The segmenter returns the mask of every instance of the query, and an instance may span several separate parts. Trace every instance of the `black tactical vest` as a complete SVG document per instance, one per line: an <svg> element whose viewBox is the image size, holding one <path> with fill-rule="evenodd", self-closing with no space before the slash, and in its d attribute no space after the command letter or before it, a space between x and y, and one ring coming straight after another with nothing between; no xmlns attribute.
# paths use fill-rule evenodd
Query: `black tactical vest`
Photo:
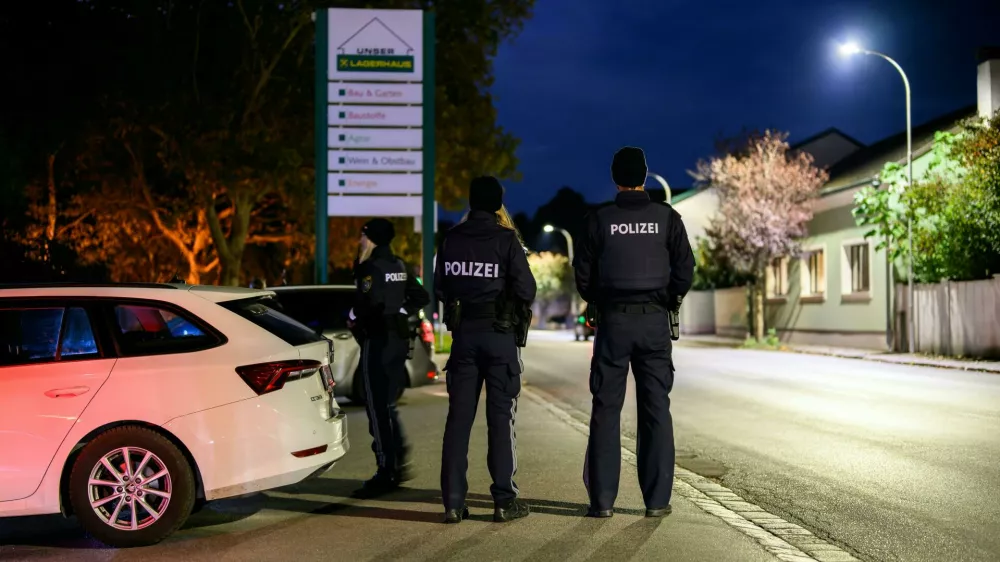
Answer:
<svg viewBox="0 0 1000 562"><path fill-rule="evenodd" d="M405 300L407 276L405 265L397 258L379 258L371 258L375 275L380 275L384 292L384 314L388 316L399 314L400 309L404 306Z"/></svg>
<svg viewBox="0 0 1000 562"><path fill-rule="evenodd" d="M507 253L511 239L512 233L496 225L491 216L489 222L471 219L449 231L441 248L437 267L442 268L443 289L449 301L460 300L466 305L479 304L493 306L505 289L508 266Z"/></svg>
<svg viewBox="0 0 1000 562"><path fill-rule="evenodd" d="M635 208L624 208L617 205L609 205L597 210L599 266L600 287L607 289L629 291L642 291L663 289L668 285L670 278L670 257L667 247L667 241L671 217L670 209L664 205L648 204Z"/></svg>

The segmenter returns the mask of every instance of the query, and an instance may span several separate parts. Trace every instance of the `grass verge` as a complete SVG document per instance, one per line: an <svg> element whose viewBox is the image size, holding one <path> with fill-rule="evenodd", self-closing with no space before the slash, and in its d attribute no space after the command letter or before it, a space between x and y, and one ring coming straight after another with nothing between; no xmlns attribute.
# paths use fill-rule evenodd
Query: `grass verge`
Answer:
<svg viewBox="0 0 1000 562"><path fill-rule="evenodd" d="M435 352L438 353L450 353L451 346L452 342L452 336L450 332L446 332L436 337Z"/></svg>
<svg viewBox="0 0 1000 562"><path fill-rule="evenodd" d="M742 348L747 349L769 350L776 351L787 351L789 348L781 343L774 328L767 330L767 334L763 340L759 341L749 335L742 344Z"/></svg>

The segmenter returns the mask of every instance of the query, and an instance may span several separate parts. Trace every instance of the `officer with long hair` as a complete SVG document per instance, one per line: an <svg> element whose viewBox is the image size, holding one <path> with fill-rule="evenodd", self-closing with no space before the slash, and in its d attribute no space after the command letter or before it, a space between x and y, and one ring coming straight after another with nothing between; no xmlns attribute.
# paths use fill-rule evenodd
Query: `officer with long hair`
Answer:
<svg viewBox="0 0 1000 562"><path fill-rule="evenodd" d="M519 492L514 479L517 468L515 419L523 369L512 315L514 310L523 310L535 299L536 285L528 265L522 240L502 204L503 188L494 177L480 177L472 181L469 194L470 210L466 218L444 235L437 254L435 273L435 295L445 306L445 321L453 336L451 354L445 367L449 404L443 447L441 481L446 523L458 523L469 516L466 500L469 439L482 389L485 383L489 450L487 463L494 484L490 488L494 501L494 521L503 522L527 516L530 508L518 497Z"/></svg>

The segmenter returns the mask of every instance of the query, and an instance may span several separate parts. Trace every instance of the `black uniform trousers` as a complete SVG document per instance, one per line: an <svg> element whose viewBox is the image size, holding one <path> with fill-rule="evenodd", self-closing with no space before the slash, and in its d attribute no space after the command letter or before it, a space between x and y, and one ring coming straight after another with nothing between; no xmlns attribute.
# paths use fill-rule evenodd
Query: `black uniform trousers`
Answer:
<svg viewBox="0 0 1000 562"><path fill-rule="evenodd" d="M396 401L400 383L402 385L409 345L408 341L394 333L388 333L365 338L361 342L360 365L366 399L366 409L369 422L369 432L373 438L372 449L375 455L379 472L394 473L406 460L407 446L402 426L399 419Z"/></svg>
<svg viewBox="0 0 1000 562"><path fill-rule="evenodd" d="M673 383L669 318L666 313L646 305L647 313L617 312L613 306L602 316L596 331L589 386L593 396L589 440L584 469L584 482L588 489L591 506L600 510L612 509L618 493L621 467L620 416L625 397L629 363L635 378L638 409L637 468L641 491L647 508L658 509L666 507L670 502L674 472L675 452L669 394Z"/></svg>
<svg viewBox="0 0 1000 562"><path fill-rule="evenodd" d="M522 367L513 334L482 331L469 332L457 331L453 333L451 354L446 367L446 380L449 397L449 408L444 437L441 478L442 494L445 509L463 509L468 489L467 472L470 434L476 416L480 394L485 382L486 390L486 414L488 429L488 447L487 464L493 483L490 490L496 504L506 508L518 495L519 491L514 480L517 468L515 421L518 397L520 392Z"/></svg>

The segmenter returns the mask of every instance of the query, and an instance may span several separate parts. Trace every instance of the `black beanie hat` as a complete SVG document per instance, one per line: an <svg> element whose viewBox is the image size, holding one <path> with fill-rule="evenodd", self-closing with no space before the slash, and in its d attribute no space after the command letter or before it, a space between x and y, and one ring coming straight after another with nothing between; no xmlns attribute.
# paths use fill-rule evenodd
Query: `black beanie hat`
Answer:
<svg viewBox="0 0 1000 562"><path fill-rule="evenodd" d="M469 197L470 209L491 212L497 212L502 206L502 201L504 190L501 184L495 177L489 176L484 176L473 179L470 186Z"/></svg>
<svg viewBox="0 0 1000 562"><path fill-rule="evenodd" d="M389 244L395 236L394 225L384 218L376 218L367 222L362 228L362 233L377 246L381 246Z"/></svg>
<svg viewBox="0 0 1000 562"><path fill-rule="evenodd" d="M611 168L612 178L616 185L621 187L632 188L644 185L647 172L646 162L643 151L636 147L627 146L620 149L614 156Z"/></svg>

